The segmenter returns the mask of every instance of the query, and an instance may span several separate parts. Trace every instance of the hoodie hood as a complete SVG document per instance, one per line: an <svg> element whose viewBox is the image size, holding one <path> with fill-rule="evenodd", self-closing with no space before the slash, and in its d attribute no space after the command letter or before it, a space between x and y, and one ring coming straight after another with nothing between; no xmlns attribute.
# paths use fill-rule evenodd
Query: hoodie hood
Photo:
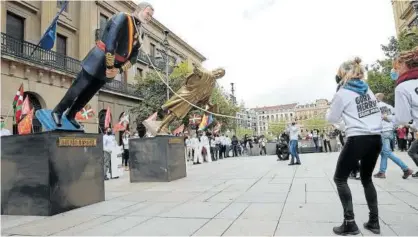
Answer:
<svg viewBox="0 0 418 237"><path fill-rule="evenodd" d="M347 81L343 87L344 88L348 90L354 91L355 92L359 94L359 95L363 95L367 93L368 89L369 88L367 83L365 81L358 79L354 79Z"/></svg>

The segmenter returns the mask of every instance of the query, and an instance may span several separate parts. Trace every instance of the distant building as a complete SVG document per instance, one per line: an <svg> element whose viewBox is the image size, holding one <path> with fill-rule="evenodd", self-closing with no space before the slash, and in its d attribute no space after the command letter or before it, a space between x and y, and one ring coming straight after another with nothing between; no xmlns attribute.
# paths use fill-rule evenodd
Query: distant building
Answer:
<svg viewBox="0 0 418 237"><path fill-rule="evenodd" d="M297 103L291 103L293 104L288 104L272 106L258 107L257 107L253 109L256 113L258 118L257 131L259 135L268 133L268 127L269 123L283 121L287 122L291 122L293 119L295 115L295 109L297 105Z"/></svg>
<svg viewBox="0 0 418 237"><path fill-rule="evenodd" d="M241 111L237 112L236 116L237 118L237 126L247 129L249 129L253 131L253 133L248 135L256 135L257 133L257 112L253 109L242 109Z"/></svg>
<svg viewBox="0 0 418 237"><path fill-rule="evenodd" d="M315 103L297 105L295 109L295 116L296 114L295 120L298 121L303 121L315 118L320 119L325 119L325 116L327 111L330 107L330 103L328 100L324 99L319 99L315 101ZM298 123L301 129L303 129L303 123Z"/></svg>
<svg viewBox="0 0 418 237"><path fill-rule="evenodd" d="M394 16L395 23L397 34L404 30L408 30L410 28L415 27L413 26L418 27L418 1L410 1L392 0L392 4Z"/></svg>

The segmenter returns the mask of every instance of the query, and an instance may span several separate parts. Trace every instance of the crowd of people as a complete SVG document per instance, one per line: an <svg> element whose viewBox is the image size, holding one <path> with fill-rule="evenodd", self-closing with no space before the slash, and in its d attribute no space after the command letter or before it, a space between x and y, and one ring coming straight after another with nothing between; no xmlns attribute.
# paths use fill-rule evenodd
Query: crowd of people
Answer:
<svg viewBox="0 0 418 237"><path fill-rule="evenodd" d="M210 162L230 157L247 156L253 154L252 149L257 144L260 148L260 155L267 155L266 145L268 140L263 136L258 137L245 135L241 140L234 134L231 138L225 134L213 134L209 132L199 131L195 134L190 136L186 135L185 138L185 152L187 161L193 161L193 164L201 164L204 162Z"/></svg>

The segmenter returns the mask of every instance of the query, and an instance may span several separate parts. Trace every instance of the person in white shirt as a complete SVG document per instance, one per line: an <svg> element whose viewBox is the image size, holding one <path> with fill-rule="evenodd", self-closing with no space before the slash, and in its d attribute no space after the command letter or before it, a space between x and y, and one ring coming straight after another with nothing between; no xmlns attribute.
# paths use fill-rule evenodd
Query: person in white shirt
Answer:
<svg viewBox="0 0 418 237"><path fill-rule="evenodd" d="M212 160L217 160L217 155L216 146L215 135L211 135L209 138L210 148L211 156Z"/></svg>
<svg viewBox="0 0 418 237"><path fill-rule="evenodd" d="M107 173L108 172L110 168L111 154L113 148L117 146L117 143L115 137L112 133L111 127L106 130L106 134L103 137L103 141L104 161L104 170L105 180L108 180Z"/></svg>
<svg viewBox="0 0 418 237"><path fill-rule="evenodd" d="M209 139L206 134L207 133L203 131L201 136L200 139L201 145L203 150L203 147L206 151L206 153L205 158L207 162L212 162L210 147Z"/></svg>
<svg viewBox="0 0 418 237"><path fill-rule="evenodd" d="M418 46L411 51L401 52L398 58L395 59L393 65L394 67L391 74L392 79L396 80L395 97L395 125L407 125L412 119L412 127L418 129ZM418 167L418 140L415 140L411 145L407 153ZM418 172L411 176L417 178L418 176Z"/></svg>
<svg viewBox="0 0 418 237"><path fill-rule="evenodd" d="M196 135L193 135L193 138L191 140L191 145L194 151L194 161L193 159L194 164L202 164L203 161L202 150L200 135L199 137L196 137Z"/></svg>
<svg viewBox="0 0 418 237"><path fill-rule="evenodd" d="M319 152L319 134L318 136L319 131L316 129L315 128L312 132L312 137L315 147L315 151L318 152Z"/></svg>
<svg viewBox="0 0 418 237"><path fill-rule="evenodd" d="M383 101L384 97L384 93L377 93L376 98L378 101L378 105L382 114L382 120L381 118L382 126L382 150L380 154L381 156L380 169L378 173L373 176L376 178L386 178L385 174L387 167L387 159L390 159L402 169L403 173L403 178L407 179L413 172L405 163L392 152L390 145L394 139L393 132L393 127L394 127L392 122L394 113L394 108L388 104Z"/></svg>
<svg viewBox="0 0 418 237"><path fill-rule="evenodd" d="M229 154L231 150L231 146L232 142L228 135L226 135L225 138L224 142L225 146L225 158L229 157L230 156Z"/></svg>
<svg viewBox="0 0 418 237"><path fill-rule="evenodd" d="M122 137L123 149L124 149L123 154L123 161L125 168L126 171L130 170L128 169L129 151L129 145L130 133L128 129L126 129Z"/></svg>
<svg viewBox="0 0 418 237"><path fill-rule="evenodd" d="M351 193L347 181L350 174L356 167L359 159L361 162L360 172L361 180L369 209L369 221L363 225L364 227L376 234L380 233L380 228L378 214L378 207L376 190L372 181L372 174L382 147L381 136L382 127L380 110L374 94L369 88L368 84L364 80L365 70L362 66L360 57L353 60L344 62L340 67L337 73L338 80L341 85L332 100L330 108L327 112L327 120L332 124L340 123L342 119L345 125L345 132L347 139L338 159L334 179L344 212L344 221L342 225L333 228L334 233L340 235L350 235L359 234L360 232L354 218L353 203Z"/></svg>
<svg viewBox="0 0 418 237"><path fill-rule="evenodd" d="M0 133L0 137L4 136L8 136L12 135L10 131L11 130L6 129L5 126L5 122L3 117L1 117L0 122L0 129L1 127Z"/></svg>
<svg viewBox="0 0 418 237"><path fill-rule="evenodd" d="M265 137L263 136L265 135L261 135L260 139L259 140L260 155L262 155L264 151L264 155L267 155L266 150L266 145L267 141Z"/></svg>
<svg viewBox="0 0 418 237"><path fill-rule="evenodd" d="M192 156L193 151L192 153L192 151L193 149L191 145L191 139L187 136L185 140L186 152L185 151L186 155L186 160L188 161L192 160L191 158Z"/></svg>
<svg viewBox="0 0 418 237"><path fill-rule="evenodd" d="M221 159L226 158L226 138L223 133L219 138L220 146L220 156L219 158Z"/></svg>
<svg viewBox="0 0 418 237"><path fill-rule="evenodd" d="M300 130L296 124L296 122L292 122L291 125L292 126L289 126L287 130L289 134L289 148L291 156L291 160L289 164L290 165L301 165L301 164L298 152L298 139L300 132ZM295 163L295 159L296 157L296 161Z"/></svg>

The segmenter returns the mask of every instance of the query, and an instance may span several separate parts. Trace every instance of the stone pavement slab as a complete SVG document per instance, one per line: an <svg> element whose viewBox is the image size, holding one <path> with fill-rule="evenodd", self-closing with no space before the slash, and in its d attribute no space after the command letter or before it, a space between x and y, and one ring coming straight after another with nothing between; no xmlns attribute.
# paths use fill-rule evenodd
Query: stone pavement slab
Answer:
<svg viewBox="0 0 418 237"><path fill-rule="evenodd" d="M342 224L343 212L333 179L338 153L301 154L302 165L289 167L285 161L277 162L274 156L230 158L197 166L188 165L188 177L168 183L129 183L128 172L123 178L105 181L106 201L50 217L16 216L1 216L2 235L31 235L35 236L54 235L67 236L71 235L98 236L166 236L170 235L191 236L268 236L333 235L332 227ZM380 222L383 236L403 235L416 236L418 232L418 179L401 179L402 171L389 160L386 179L373 179L378 195ZM373 235L361 226L368 218L368 210L361 181L356 180L348 180L352 193L356 220L363 235ZM417 169L405 152L397 155L412 168Z"/></svg>

